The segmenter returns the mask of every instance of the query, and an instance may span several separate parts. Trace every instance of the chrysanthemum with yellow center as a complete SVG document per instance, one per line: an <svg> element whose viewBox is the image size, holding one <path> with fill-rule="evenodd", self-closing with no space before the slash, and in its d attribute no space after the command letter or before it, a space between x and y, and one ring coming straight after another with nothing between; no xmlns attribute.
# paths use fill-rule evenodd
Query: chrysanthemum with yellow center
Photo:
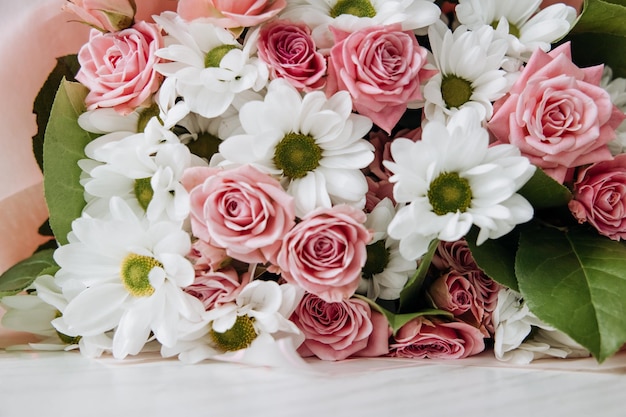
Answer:
<svg viewBox="0 0 626 417"><path fill-rule="evenodd" d="M497 238L509 232L518 224L531 220L533 213L532 206L517 192L532 175L535 169L516 147L508 145L489 146L489 135L483 127L477 114L472 108L465 108L452 115L447 125L437 121L431 121L424 127L421 141L414 142L407 139L396 139L391 146L393 162L385 161L385 166L395 174L390 179L394 184L394 196L397 202L406 204L391 221L388 230L390 236L400 241L400 252L408 259L419 259L426 251L432 239L455 241L465 236L474 224L480 229L477 241L479 245L489 238Z"/></svg>
<svg viewBox="0 0 626 417"><path fill-rule="evenodd" d="M240 350L249 347L257 336L254 326L254 320L245 314L241 316L238 316L235 322L231 328L223 332L219 332L213 329L210 330L210 334L213 341L219 349L226 352Z"/></svg>

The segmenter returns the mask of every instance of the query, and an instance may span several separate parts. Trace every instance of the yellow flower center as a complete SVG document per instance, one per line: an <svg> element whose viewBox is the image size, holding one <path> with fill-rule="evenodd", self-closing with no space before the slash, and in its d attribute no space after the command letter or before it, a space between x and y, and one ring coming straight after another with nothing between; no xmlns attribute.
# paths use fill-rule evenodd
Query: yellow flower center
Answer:
<svg viewBox="0 0 626 417"><path fill-rule="evenodd" d="M150 182L152 178L148 177L146 178L136 179L134 183L134 193L137 199L140 206L145 210L146 210L153 197L154 193Z"/></svg>
<svg viewBox="0 0 626 417"><path fill-rule="evenodd" d="M227 53L233 49L238 48L234 45L227 44L221 45L216 47L212 49L206 54L205 59L205 68L218 68L222 60Z"/></svg>
<svg viewBox="0 0 626 417"><path fill-rule="evenodd" d="M279 143L276 147L273 161L276 167L281 170L286 177L293 179L302 178L309 172L317 168L322 157L322 149L316 144L315 140L312 136L294 133L293 132L286 135Z"/></svg>
<svg viewBox="0 0 626 417"><path fill-rule="evenodd" d="M446 213L465 212L471 203L472 193L470 185L468 180L460 177L456 172L450 173L443 173L431 182L428 192L428 198L430 203L433 208L433 212L438 215L445 215Z"/></svg>
<svg viewBox="0 0 626 417"><path fill-rule="evenodd" d="M509 34L510 34L518 38L519 38L521 33L520 32L519 28L511 22L507 22L509 23ZM491 25L494 29L498 29L497 28L499 22L500 21L496 20L491 23Z"/></svg>
<svg viewBox="0 0 626 417"><path fill-rule="evenodd" d="M367 17L372 18L377 14L375 9L369 0L340 0L330 9L330 17L335 18L344 14L348 14L353 15L359 17Z"/></svg>
<svg viewBox="0 0 626 417"><path fill-rule="evenodd" d="M454 75L444 75L442 80L441 89L443 100L448 108L458 108L470 100L473 93L471 82Z"/></svg>
<svg viewBox="0 0 626 417"><path fill-rule="evenodd" d="M246 315L242 316L238 316L233 326L229 329L222 333L211 329L210 336L220 350L228 352L229 351L235 351L249 347L257 335L253 325L253 319Z"/></svg>
<svg viewBox="0 0 626 417"><path fill-rule="evenodd" d="M149 281L149 274L153 268L157 267L162 268L163 266L159 261L152 257L130 253L122 262L120 274L124 286L131 295L138 297L150 296L154 293L154 289Z"/></svg>

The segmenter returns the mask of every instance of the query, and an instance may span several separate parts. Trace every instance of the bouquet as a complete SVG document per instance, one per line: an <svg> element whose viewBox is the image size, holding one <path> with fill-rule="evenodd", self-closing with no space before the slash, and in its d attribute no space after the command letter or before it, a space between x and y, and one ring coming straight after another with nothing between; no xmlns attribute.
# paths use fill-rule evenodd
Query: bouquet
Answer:
<svg viewBox="0 0 626 417"><path fill-rule="evenodd" d="M498 360L526 363L542 357L595 357L599 363L618 352L626 341L626 127L626 63L619 51L626 50L626 30L617 23L626 16L626 2L590 0L574 5L536 0L288 0L258 1L178 0L145 21L136 17L142 5L132 0L70 0L64 6L92 30L77 54L61 57L34 104L40 129L32 142L42 169L49 220L41 229L51 240L0 276L4 326L38 335L28 349L75 349L92 358L111 353L118 360L150 349L191 363L209 359L278 366L302 364L305 356L334 361L353 357L464 358L491 349Z"/></svg>

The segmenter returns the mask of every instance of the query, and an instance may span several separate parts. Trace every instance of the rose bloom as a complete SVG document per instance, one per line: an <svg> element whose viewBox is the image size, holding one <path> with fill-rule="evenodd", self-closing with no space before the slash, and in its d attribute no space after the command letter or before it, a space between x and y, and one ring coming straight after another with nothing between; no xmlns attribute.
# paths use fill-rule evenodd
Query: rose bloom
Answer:
<svg viewBox="0 0 626 417"><path fill-rule="evenodd" d="M83 22L103 32L115 32L130 27L133 23L136 10L135 0L69 0L64 4L63 9L73 13Z"/></svg>
<svg viewBox="0 0 626 417"><path fill-rule="evenodd" d="M347 90L352 95L354 110L368 117L389 134L406 110L409 103L422 99L421 84L433 75L433 71L425 70L424 66L427 62L427 50L419 45L414 34L409 31L403 32L398 25L368 27L349 34L334 28L335 45L331 48L328 65L327 93L329 96L340 90Z"/></svg>
<svg viewBox="0 0 626 417"><path fill-rule="evenodd" d="M574 186L574 197L569 203L569 208L576 219L581 223L587 222L597 229L600 234L615 240L626 239L626 154L619 154L614 159L596 163L580 171Z"/></svg>
<svg viewBox="0 0 626 417"><path fill-rule="evenodd" d="M310 28L302 23L294 23L284 20L277 20L264 25L260 31L258 43L258 56L269 66L272 78L283 78L298 89L307 91L320 88L324 85L325 81L323 77L326 72L326 59L322 54L316 51L316 47L312 37Z"/></svg>
<svg viewBox="0 0 626 417"><path fill-rule="evenodd" d="M309 213L285 236L275 262L282 276L287 282L298 285L306 291L317 295L327 302L337 302L351 297L358 287L361 277L361 272L367 257L366 247L372 238L371 232L364 227L366 216L364 212L347 205L338 205L331 208L319 208Z"/></svg>
<svg viewBox="0 0 626 417"><path fill-rule="evenodd" d="M244 273L240 279L237 272L234 268L230 267L218 270L205 269L198 265L195 265L195 278L192 284L184 288L184 291L199 299L203 303L206 312L220 306L234 301L245 285L250 282L250 273Z"/></svg>
<svg viewBox="0 0 626 417"><path fill-rule="evenodd" d="M612 158L607 144L615 138L615 130L624 118L624 114L612 104L609 94L599 86L603 70L601 66L579 69L571 60L570 43L566 43L547 54L541 50L535 51L508 94L494 105L496 110L488 126L499 142L512 144L518 147L523 155L557 181L563 183L571 173L571 168Z"/></svg>
<svg viewBox="0 0 626 417"><path fill-rule="evenodd" d="M482 352L485 348L483 334L476 328L464 322L458 321L447 322L437 319L420 316L410 321L399 329L390 345L390 356L408 358L455 359L465 358Z"/></svg>
<svg viewBox="0 0 626 417"><path fill-rule="evenodd" d="M465 239L454 241L440 241L432 260L432 265L440 271L455 270L461 273L477 270L478 268Z"/></svg>
<svg viewBox="0 0 626 417"><path fill-rule="evenodd" d="M148 100L159 88L162 78L153 68L158 59L154 53L164 45L160 30L156 25L140 21L130 28L114 33L101 33L95 29L91 29L89 42L82 47L77 55L81 67L75 78L90 90L85 100L88 110L93 110L97 108L113 108L120 113L129 114Z"/></svg>
<svg viewBox="0 0 626 417"><path fill-rule="evenodd" d="M267 21L276 15L286 7L286 0L179 0L177 10L178 14L184 19L190 21L195 19L202 18L222 28L239 28L256 26L263 22Z"/></svg>
<svg viewBox="0 0 626 417"><path fill-rule="evenodd" d="M198 269L207 270L216 270L220 269L230 262L230 259L226 253L225 249L213 246L201 240L197 240L192 243L192 248L189 255L187 256Z"/></svg>
<svg viewBox="0 0 626 417"><path fill-rule="evenodd" d="M190 194L190 214L192 234L213 246L224 248L229 256L244 262L255 263L266 263L280 247L282 237L295 225L295 200L285 192L279 182L269 175L249 165L245 165L237 168L224 170L219 168L195 167L187 169L183 175L182 182Z"/></svg>
<svg viewBox="0 0 626 417"><path fill-rule="evenodd" d="M388 354L388 339L390 335L390 329L386 318L381 314L371 310L370 306L363 300L353 298L332 303L328 303L315 295L308 293L303 298L290 318L305 335L305 340L298 350L301 355L305 357L314 355L323 360L342 360L351 356L371 357L384 355Z"/></svg>

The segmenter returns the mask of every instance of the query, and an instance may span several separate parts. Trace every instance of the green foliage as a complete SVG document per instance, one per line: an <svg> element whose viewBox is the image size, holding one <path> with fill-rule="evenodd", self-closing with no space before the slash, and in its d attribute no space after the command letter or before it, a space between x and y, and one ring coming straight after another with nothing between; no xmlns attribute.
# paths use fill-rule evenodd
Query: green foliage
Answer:
<svg viewBox="0 0 626 417"><path fill-rule="evenodd" d="M79 182L81 174L81 170L77 164L79 160L85 158L84 148L94 137L83 129L77 124L78 116L85 111L84 100L88 92L86 88L80 84L63 80L56 95L50 114L50 119L45 133L44 152L44 189L46 200L50 214L50 225L58 242L62 244L67 243L67 234L71 229L71 222L80 216L85 204L82 187Z"/></svg>
<svg viewBox="0 0 626 417"><path fill-rule="evenodd" d="M539 209L556 207L566 205L571 200L572 195L568 188L562 185L546 174L541 168L537 167L536 171L531 178L518 192L531 203L535 210Z"/></svg>
<svg viewBox="0 0 626 417"><path fill-rule="evenodd" d="M7 296L14 295L19 293L31 285L36 278L44 273L55 273L58 268L53 259L54 249L47 249L36 253L29 258L18 263L3 273L0 277L0 298Z"/></svg>
<svg viewBox="0 0 626 417"><path fill-rule="evenodd" d="M564 39L572 42L573 59L580 66L588 66L602 64L607 64L612 68L616 77L626 77L626 54L622 52L626 50L626 0L585 0L583 11L571 33Z"/></svg>
<svg viewBox="0 0 626 417"><path fill-rule="evenodd" d="M415 302L415 300L419 300L423 285L434 254L438 245L439 241L436 239L431 242L427 253L423 255L418 268L414 274L405 285L400 295L400 299L399 312L404 313L412 313L420 307Z"/></svg>
<svg viewBox="0 0 626 417"><path fill-rule="evenodd" d="M516 269L520 291L531 311L546 323L564 332L590 351L600 363L616 352L626 341L626 245L598 235L594 230L577 228L567 231L543 227L536 227L521 232L519 250L516 261Z"/></svg>
<svg viewBox="0 0 626 417"><path fill-rule="evenodd" d="M35 136L33 136L33 151L40 169L43 169L43 159L44 133L49 120L50 112L56 93L63 78L73 81L75 75L79 69L79 64L76 55L69 55L57 59L57 64L50 74L40 90L34 102L33 112L35 113L38 130Z"/></svg>
<svg viewBox="0 0 626 417"><path fill-rule="evenodd" d="M515 260L518 242L517 241L518 236L515 230L499 239L488 239L480 245L476 245L476 239L478 235L478 229L474 227L466 237L467 242L473 257L477 264L483 271L488 276L497 282L505 286L514 290L519 291L517 279L515 271Z"/></svg>

